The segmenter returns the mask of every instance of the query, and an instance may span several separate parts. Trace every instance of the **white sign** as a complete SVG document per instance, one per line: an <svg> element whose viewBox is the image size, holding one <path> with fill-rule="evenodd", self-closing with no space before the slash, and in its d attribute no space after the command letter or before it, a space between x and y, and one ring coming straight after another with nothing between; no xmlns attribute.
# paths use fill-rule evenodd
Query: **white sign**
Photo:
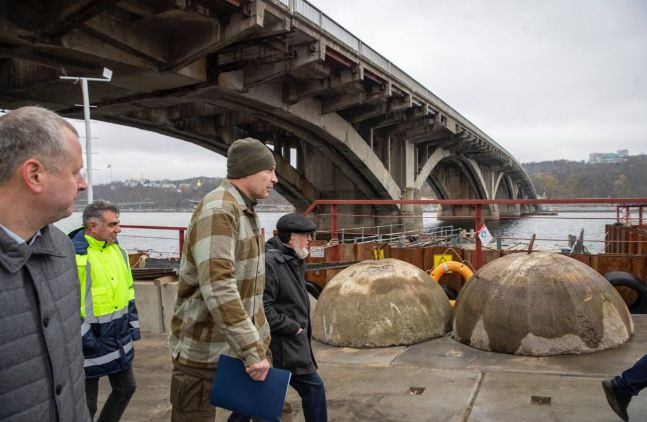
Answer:
<svg viewBox="0 0 647 422"><path fill-rule="evenodd" d="M317 258L324 258L325 250L324 248L311 248L310 251L310 257Z"/></svg>
<svg viewBox="0 0 647 422"><path fill-rule="evenodd" d="M482 244L485 245L489 244L492 240L493 238L487 227L483 225L479 228L478 232L478 236Z"/></svg>

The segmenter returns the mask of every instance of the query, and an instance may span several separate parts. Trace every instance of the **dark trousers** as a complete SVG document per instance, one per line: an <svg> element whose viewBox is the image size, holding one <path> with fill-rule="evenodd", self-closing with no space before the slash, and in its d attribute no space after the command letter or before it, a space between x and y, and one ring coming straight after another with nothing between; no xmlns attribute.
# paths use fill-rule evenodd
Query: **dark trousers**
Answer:
<svg viewBox="0 0 647 422"><path fill-rule="evenodd" d="M302 405L306 422L327 422L327 408L324 384L322 380L316 372L305 375L292 375L290 384L298 393L302 400ZM228 419L228 422L249 422L250 418L242 415L233 413Z"/></svg>
<svg viewBox="0 0 647 422"><path fill-rule="evenodd" d="M119 421L136 389L136 385L132 366L124 371L108 375L109 380L112 390L102 409L97 422L106 422ZM88 408L93 421L97 410L98 387L100 377L94 378L86 379L85 386L86 396Z"/></svg>
<svg viewBox="0 0 647 422"><path fill-rule="evenodd" d="M641 390L647 387L647 354L634 364L634 366L624 371L620 376L616 376L613 380L615 385L623 389L628 393L634 396L638 395Z"/></svg>

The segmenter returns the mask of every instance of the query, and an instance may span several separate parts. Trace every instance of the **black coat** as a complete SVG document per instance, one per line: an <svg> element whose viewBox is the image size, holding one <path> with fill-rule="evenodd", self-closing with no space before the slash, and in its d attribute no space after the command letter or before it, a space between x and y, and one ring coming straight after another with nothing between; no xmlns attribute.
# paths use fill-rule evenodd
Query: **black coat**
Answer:
<svg viewBox="0 0 647 422"><path fill-rule="evenodd" d="M265 314L271 330L271 341L270 345L274 367L288 369L293 373L299 375L315 373L316 369L316 364L310 343L312 330L309 316L310 312L309 299L304 280L304 265L303 260L297 258L293 250L283 244L277 236L267 242L265 247L266 277L265 289L263 298ZM303 328L303 332L297 335L299 328Z"/></svg>

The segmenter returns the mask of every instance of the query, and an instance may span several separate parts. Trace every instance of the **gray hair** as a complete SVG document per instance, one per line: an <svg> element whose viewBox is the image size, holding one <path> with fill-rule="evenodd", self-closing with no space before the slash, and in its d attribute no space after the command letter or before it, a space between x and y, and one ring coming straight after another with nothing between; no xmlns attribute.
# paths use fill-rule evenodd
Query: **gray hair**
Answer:
<svg viewBox="0 0 647 422"><path fill-rule="evenodd" d="M57 173L62 169L64 161L68 154L63 139L62 129L66 128L78 137L78 133L72 125L54 112L40 107L28 106L11 111L0 117L0 165L0 185L8 182L14 170L26 160L32 158L40 160L47 170Z"/></svg>
<svg viewBox="0 0 647 422"><path fill-rule="evenodd" d="M95 201L84 208L82 219L84 228L88 228L90 220L103 220L103 214L105 211L109 211L113 212L118 215L120 212L117 206L107 202L103 201Z"/></svg>

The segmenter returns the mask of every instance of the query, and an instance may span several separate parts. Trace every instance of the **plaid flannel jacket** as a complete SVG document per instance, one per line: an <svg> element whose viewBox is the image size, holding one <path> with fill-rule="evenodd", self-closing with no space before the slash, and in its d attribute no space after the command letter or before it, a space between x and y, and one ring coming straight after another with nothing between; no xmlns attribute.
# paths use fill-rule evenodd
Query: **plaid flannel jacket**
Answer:
<svg viewBox="0 0 647 422"><path fill-rule="evenodd" d="M242 359L246 366L264 359L270 342L270 329L265 317L262 299L265 281L264 241L257 215L253 209L247 206L240 192L225 179L219 187L205 196L193 213L184 246L180 269L177 294L169 339L169 346L172 357L181 364L198 368L216 368L219 355L224 354Z"/></svg>

